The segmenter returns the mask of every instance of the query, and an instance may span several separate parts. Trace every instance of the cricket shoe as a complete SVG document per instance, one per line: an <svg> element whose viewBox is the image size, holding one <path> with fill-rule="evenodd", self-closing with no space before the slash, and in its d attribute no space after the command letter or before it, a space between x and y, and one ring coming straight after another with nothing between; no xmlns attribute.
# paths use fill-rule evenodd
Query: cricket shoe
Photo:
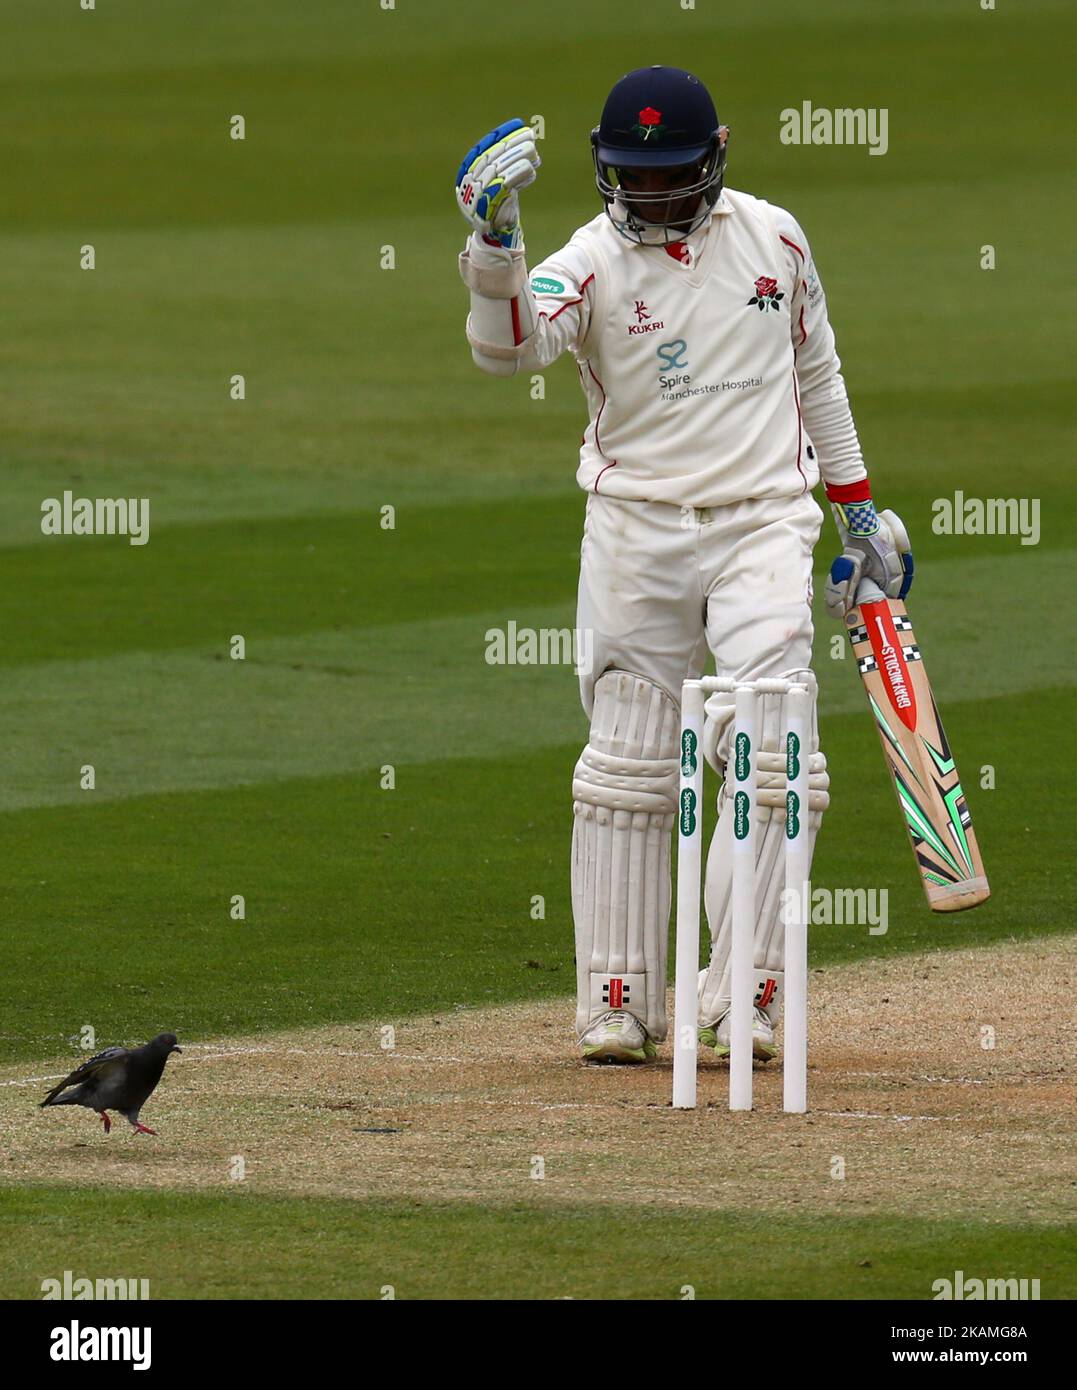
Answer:
<svg viewBox="0 0 1077 1390"><path fill-rule="evenodd" d="M773 1026L765 1010L755 1007L752 1030L753 1057L764 1062L772 1060L777 1054L778 1050L774 1040ZM731 1014L728 1010L717 1022L700 1030L698 1036L700 1045L713 1048L717 1058L728 1058L730 1051L730 1028Z"/></svg>
<svg viewBox="0 0 1077 1390"><path fill-rule="evenodd" d="M584 1061L599 1063L643 1063L655 1057L657 1050L640 1021L633 1015L625 1011L616 1010L607 1012L589 1026L579 1040Z"/></svg>

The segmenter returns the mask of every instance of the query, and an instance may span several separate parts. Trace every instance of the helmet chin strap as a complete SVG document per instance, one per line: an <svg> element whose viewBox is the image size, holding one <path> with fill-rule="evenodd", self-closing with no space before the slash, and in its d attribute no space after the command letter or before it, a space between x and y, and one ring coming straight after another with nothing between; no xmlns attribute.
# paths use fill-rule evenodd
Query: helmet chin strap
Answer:
<svg viewBox="0 0 1077 1390"><path fill-rule="evenodd" d="M606 212L618 232L628 240L645 245L667 245L680 240L697 230L708 220L712 209L701 194L694 216L681 220L685 226L646 221L631 211L619 190L606 206Z"/></svg>

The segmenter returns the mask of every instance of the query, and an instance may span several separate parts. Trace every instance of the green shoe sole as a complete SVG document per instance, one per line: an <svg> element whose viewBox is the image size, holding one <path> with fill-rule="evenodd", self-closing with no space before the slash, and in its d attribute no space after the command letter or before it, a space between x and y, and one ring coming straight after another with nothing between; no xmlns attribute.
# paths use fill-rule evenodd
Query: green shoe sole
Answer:
<svg viewBox="0 0 1077 1390"><path fill-rule="evenodd" d="M582 1055L585 1060L604 1060L612 1062L631 1061L643 1062L654 1058L657 1054L657 1048L653 1042L647 1040L641 1049L623 1049L615 1055L606 1055L605 1047L601 1045L585 1046L582 1050Z"/></svg>
<svg viewBox="0 0 1077 1390"><path fill-rule="evenodd" d="M730 1051L729 1046L718 1041L716 1030L712 1027L699 1030L698 1040L701 1047L707 1047L713 1050L717 1058L722 1059L728 1058ZM753 1057L762 1062L773 1060L778 1054L778 1049L776 1045L761 1044L753 1041Z"/></svg>

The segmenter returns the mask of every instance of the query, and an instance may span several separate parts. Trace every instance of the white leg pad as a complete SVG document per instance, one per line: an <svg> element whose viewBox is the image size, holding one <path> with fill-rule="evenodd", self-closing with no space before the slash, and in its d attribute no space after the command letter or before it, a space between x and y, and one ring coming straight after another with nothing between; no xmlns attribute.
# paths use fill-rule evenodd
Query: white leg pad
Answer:
<svg viewBox="0 0 1077 1390"><path fill-rule="evenodd" d="M579 1034L609 1009L623 1009L637 1017L655 1042L666 1037L666 968L671 890L671 836L677 801L679 708L669 694L645 679L620 671L607 671L596 684L589 742L576 765L573 782L574 818L571 871L578 988L576 1025Z"/></svg>

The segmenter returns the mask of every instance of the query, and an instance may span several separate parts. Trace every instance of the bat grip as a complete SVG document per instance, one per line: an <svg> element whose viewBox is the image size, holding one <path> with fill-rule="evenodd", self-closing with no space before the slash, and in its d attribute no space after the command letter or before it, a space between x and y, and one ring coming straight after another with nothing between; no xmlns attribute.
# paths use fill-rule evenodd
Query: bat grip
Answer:
<svg viewBox="0 0 1077 1390"><path fill-rule="evenodd" d="M856 594L856 607L866 603L885 602L886 596L882 589L870 578L865 578L859 583Z"/></svg>

